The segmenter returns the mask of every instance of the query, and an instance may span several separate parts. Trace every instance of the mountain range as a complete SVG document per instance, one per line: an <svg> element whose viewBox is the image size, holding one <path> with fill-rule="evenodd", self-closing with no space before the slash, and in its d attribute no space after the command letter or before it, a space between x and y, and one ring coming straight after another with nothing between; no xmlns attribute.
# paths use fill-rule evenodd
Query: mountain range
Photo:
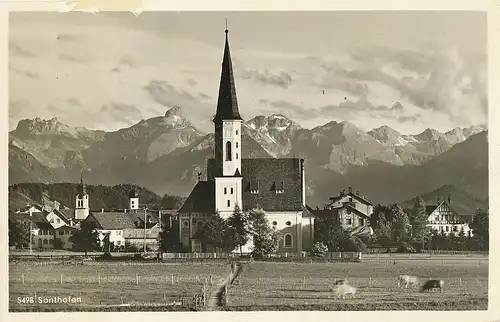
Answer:
<svg viewBox="0 0 500 322"><path fill-rule="evenodd" d="M266 116L261 115L244 122L242 128L242 152L244 158L301 157L306 159L307 203L314 206L326 204L329 198L351 185L374 203L392 203L406 201L418 195L428 194L444 186L450 186L473 199L486 201L488 194L488 154L487 131L480 127L456 128L445 133L432 129L428 129L416 135L402 134L386 125L366 132L349 122L329 122L311 129L304 128L279 113ZM213 133L202 133L185 117L181 107L173 106L164 115L143 120L130 127L111 132L66 126L54 118L46 121L39 118L21 120L16 129L9 133L9 183L32 182L77 182L83 170L85 182L92 184L113 185L127 183L141 185L161 195L166 194L187 196L198 179L198 173L205 175L206 159L213 157L214 146Z"/></svg>

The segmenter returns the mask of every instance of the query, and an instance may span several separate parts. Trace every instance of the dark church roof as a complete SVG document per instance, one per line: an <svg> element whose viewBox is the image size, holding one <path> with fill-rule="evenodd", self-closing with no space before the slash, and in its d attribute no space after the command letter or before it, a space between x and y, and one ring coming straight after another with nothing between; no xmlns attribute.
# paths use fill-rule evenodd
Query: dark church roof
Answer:
<svg viewBox="0 0 500 322"><path fill-rule="evenodd" d="M261 208L265 211L303 211L302 200L301 169L301 159L295 158L286 158L282 159L268 158L261 158L259 159L242 159L242 178L243 190L242 194L243 210L247 211L256 208ZM198 182L184 204L179 210L179 213L200 212L211 212L215 211L215 193L214 174L215 159L209 159L207 163L208 177L209 181L202 181Z"/></svg>
<svg viewBox="0 0 500 322"><path fill-rule="evenodd" d="M193 189L191 193L178 211L178 213L201 212L203 213L208 212L215 212L215 188L214 181L210 180L208 181L199 181Z"/></svg>
<svg viewBox="0 0 500 322"><path fill-rule="evenodd" d="M231 59L228 38L228 32L226 28L226 35L222 66L218 101L216 114L213 121L215 122L219 122L223 120L242 120L239 112L237 99Z"/></svg>

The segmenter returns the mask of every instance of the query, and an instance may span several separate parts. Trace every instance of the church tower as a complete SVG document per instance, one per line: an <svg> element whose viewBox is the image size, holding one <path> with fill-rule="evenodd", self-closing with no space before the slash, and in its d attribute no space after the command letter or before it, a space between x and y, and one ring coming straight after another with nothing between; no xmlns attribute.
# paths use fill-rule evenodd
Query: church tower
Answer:
<svg viewBox="0 0 500 322"><path fill-rule="evenodd" d="M213 120L215 127L215 199L216 209L223 215L231 215L237 203L242 209L242 188L241 165L241 129L242 119L239 113L228 38L228 31L226 28L225 33L225 45L223 57L218 100L216 114Z"/></svg>
<svg viewBox="0 0 500 322"><path fill-rule="evenodd" d="M81 179L80 183L79 192L76 196L75 217L76 220L83 220L87 218L89 214L89 195L87 194L85 186L83 182L83 175L81 175Z"/></svg>

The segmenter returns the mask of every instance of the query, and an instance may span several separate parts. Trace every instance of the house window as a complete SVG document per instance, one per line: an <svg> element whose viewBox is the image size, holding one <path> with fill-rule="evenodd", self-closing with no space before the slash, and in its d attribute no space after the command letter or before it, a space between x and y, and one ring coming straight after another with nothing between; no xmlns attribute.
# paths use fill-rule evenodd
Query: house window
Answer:
<svg viewBox="0 0 500 322"><path fill-rule="evenodd" d="M51 238L49 241L49 244L53 244L53 240Z"/></svg>
<svg viewBox="0 0 500 322"><path fill-rule="evenodd" d="M284 193L284 181L279 181L281 182L274 182L275 188L275 192L278 194L280 194Z"/></svg>
<svg viewBox="0 0 500 322"><path fill-rule="evenodd" d="M286 234L284 237L284 246L285 248L289 248L293 247L292 240L293 242L293 238L291 234Z"/></svg>
<svg viewBox="0 0 500 322"><path fill-rule="evenodd" d="M236 142L236 148L240 147L239 146L238 142Z"/></svg>
<svg viewBox="0 0 500 322"><path fill-rule="evenodd" d="M188 221L183 221L183 225L186 229L189 225Z"/></svg>
<svg viewBox="0 0 500 322"><path fill-rule="evenodd" d="M352 225L352 219L350 218L346 218L346 224L348 225Z"/></svg>
<svg viewBox="0 0 500 322"><path fill-rule="evenodd" d="M117 231L116 233L117 235L121 235L121 231Z"/></svg>
<svg viewBox="0 0 500 322"><path fill-rule="evenodd" d="M439 228L440 232L443 232L443 226L439 226L440 230Z"/></svg>
<svg viewBox="0 0 500 322"><path fill-rule="evenodd" d="M449 226L446 226L446 232L449 232L450 228Z"/></svg>
<svg viewBox="0 0 500 322"><path fill-rule="evenodd" d="M132 201L131 200L131 205L134 206L134 203L136 202Z"/></svg>
<svg viewBox="0 0 500 322"><path fill-rule="evenodd" d="M60 232L59 230L59 235L63 235L64 233L65 232L61 230Z"/></svg>
<svg viewBox="0 0 500 322"><path fill-rule="evenodd" d="M197 227L197 231L201 231L203 227L203 222L201 221L199 221L196 223Z"/></svg>
<svg viewBox="0 0 500 322"><path fill-rule="evenodd" d="M236 135L238 135L238 130L236 130Z"/></svg>
<svg viewBox="0 0 500 322"><path fill-rule="evenodd" d="M230 200L227 200L227 207L230 207Z"/></svg>
<svg viewBox="0 0 500 322"><path fill-rule="evenodd" d="M234 190L233 188L230 188L230 193L233 194Z"/></svg>
<svg viewBox="0 0 500 322"><path fill-rule="evenodd" d="M225 186L224 190L224 194L227 194L227 188Z"/></svg>
<svg viewBox="0 0 500 322"><path fill-rule="evenodd" d="M226 144L226 161L231 161L232 159L231 154L232 156L231 149L231 142L228 141Z"/></svg>
<svg viewBox="0 0 500 322"><path fill-rule="evenodd" d="M121 241L119 240L117 241L116 242L117 246L120 246L121 245Z"/></svg>
<svg viewBox="0 0 500 322"><path fill-rule="evenodd" d="M236 159L238 159L238 153L236 153Z"/></svg>
<svg viewBox="0 0 500 322"><path fill-rule="evenodd" d="M453 231L456 232L458 231L458 226L453 226Z"/></svg>
<svg viewBox="0 0 500 322"><path fill-rule="evenodd" d="M255 180L251 180L250 183L250 193L253 194L258 194L259 192L259 181Z"/></svg>
<svg viewBox="0 0 500 322"><path fill-rule="evenodd" d="M46 239L44 239L43 242L44 245L48 244L48 240Z"/></svg>
<svg viewBox="0 0 500 322"><path fill-rule="evenodd" d="M60 219L58 219L60 218L56 219L56 221L59 225L60 222Z"/></svg>
<svg viewBox="0 0 500 322"><path fill-rule="evenodd" d="M285 224L288 226L292 225L291 224L290 220L289 222L288 220Z"/></svg>
<svg viewBox="0 0 500 322"><path fill-rule="evenodd" d="M364 220L365 219L361 218L359 220L360 225L363 226L364 224Z"/></svg>

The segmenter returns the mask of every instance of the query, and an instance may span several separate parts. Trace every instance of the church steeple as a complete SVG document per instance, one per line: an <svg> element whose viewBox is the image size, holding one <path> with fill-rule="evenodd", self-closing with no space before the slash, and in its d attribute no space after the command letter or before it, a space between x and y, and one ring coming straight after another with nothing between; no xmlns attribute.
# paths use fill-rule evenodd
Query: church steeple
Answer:
<svg viewBox="0 0 500 322"><path fill-rule="evenodd" d="M82 196L85 195L86 195L86 188L84 183L83 182L83 174L81 173L79 192Z"/></svg>
<svg viewBox="0 0 500 322"><path fill-rule="evenodd" d="M225 35L225 45L222 64L219 92L216 114L213 121L218 122L226 120L242 120L242 119L239 113L237 98L233 74L232 63L230 54L230 50L228 38L228 30L226 24Z"/></svg>

